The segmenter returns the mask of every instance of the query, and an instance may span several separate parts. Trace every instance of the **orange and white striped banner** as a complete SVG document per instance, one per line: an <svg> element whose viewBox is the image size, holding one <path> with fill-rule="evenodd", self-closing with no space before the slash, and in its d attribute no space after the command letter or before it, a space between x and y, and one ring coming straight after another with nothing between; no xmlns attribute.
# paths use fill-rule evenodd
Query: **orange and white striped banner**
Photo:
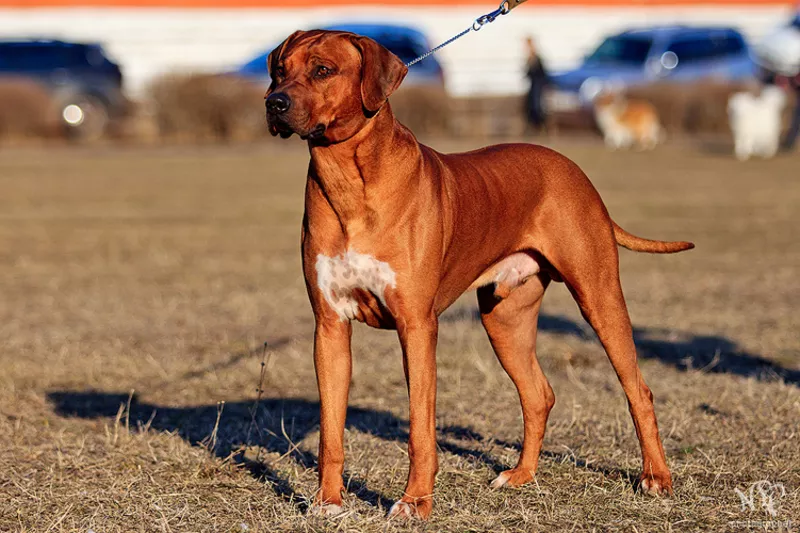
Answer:
<svg viewBox="0 0 800 533"><path fill-rule="evenodd" d="M323 0L286 2L288 0L0 0L0 8L67 8L71 7L108 8L156 8L189 9L275 8L287 9L310 8L325 8L337 6L373 6L400 7L419 6L440 8L445 7L483 6L494 7L496 3L489 0L459 0L455 1L437 0ZM644 7L667 6L698 7L707 6L731 7L738 6L791 6L799 4L796 0L535 0L523 7L529 9L537 6L556 7L581 6L601 7Z"/></svg>

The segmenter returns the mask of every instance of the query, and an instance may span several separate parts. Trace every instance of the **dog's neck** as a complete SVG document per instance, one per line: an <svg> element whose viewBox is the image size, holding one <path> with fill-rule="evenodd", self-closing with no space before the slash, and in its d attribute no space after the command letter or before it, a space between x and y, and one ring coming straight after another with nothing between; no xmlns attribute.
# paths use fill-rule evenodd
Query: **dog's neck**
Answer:
<svg viewBox="0 0 800 533"><path fill-rule="evenodd" d="M385 198L401 197L399 192L413 186L416 177L421 154L418 143L409 130L398 125L388 102L363 128L352 137L344 141L328 145L310 145L311 163L308 178L317 181L345 231L358 229L365 224L374 224L377 216L390 216L399 206L385 205ZM402 168L396 166L397 161L410 162ZM384 203L378 206L372 203L377 199L384 199Z"/></svg>

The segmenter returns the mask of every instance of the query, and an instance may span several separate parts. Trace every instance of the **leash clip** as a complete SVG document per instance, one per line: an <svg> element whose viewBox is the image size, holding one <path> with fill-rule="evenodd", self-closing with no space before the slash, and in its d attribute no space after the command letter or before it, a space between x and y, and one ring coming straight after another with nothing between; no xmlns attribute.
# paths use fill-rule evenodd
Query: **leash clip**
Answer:
<svg viewBox="0 0 800 533"><path fill-rule="evenodd" d="M508 0L503 0L497 9L476 19L473 23L472 28L473 31L479 31L483 26L492 22L499 16L507 14L512 9Z"/></svg>
<svg viewBox="0 0 800 533"><path fill-rule="evenodd" d="M483 26L492 22L502 15L508 14L513 8L528 0L502 0L498 8L495 10L476 19L471 26L467 28L463 31L425 53L405 64L409 67L421 61L457 40L465 36L471 31L479 31Z"/></svg>

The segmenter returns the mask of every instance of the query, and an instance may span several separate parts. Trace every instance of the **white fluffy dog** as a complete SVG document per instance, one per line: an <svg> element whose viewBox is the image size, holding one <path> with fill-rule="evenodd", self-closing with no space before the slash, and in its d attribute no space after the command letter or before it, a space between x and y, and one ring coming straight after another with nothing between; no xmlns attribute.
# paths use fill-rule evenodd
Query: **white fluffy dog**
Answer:
<svg viewBox="0 0 800 533"><path fill-rule="evenodd" d="M767 158L773 157L778 152L781 130L781 118L786 102L786 95L783 90L775 86L768 86L763 88L759 97L747 92L737 93L731 96L728 102L728 109L729 121L735 141L735 155L740 160L746 160L755 155Z"/></svg>

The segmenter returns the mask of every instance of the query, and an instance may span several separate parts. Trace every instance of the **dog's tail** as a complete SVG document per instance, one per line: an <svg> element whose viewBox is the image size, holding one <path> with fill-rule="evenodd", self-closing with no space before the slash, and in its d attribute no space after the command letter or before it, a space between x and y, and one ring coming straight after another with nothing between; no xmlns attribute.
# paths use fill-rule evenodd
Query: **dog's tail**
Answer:
<svg viewBox="0 0 800 533"><path fill-rule="evenodd" d="M670 242L646 239L634 235L626 231L612 221L614 234L617 244L627 249L638 252L657 253L674 253L692 249L696 246L693 243L684 241Z"/></svg>

